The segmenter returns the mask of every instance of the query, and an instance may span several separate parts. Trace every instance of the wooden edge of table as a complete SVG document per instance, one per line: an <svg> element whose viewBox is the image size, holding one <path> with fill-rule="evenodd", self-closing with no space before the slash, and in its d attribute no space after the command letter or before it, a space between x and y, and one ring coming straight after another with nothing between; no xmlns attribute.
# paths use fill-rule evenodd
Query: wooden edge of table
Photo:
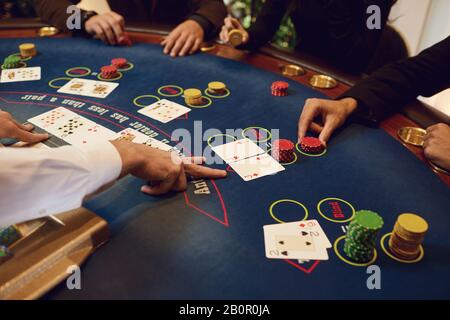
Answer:
<svg viewBox="0 0 450 320"><path fill-rule="evenodd" d="M257 53L248 53L223 44L214 43L215 48L207 53L214 55L250 64L259 68L276 73L281 74L281 67L287 64L296 64L302 66L306 71L305 75L289 78L306 86L310 87L309 81L312 76L321 73L330 75L334 77L338 80L338 86L332 89L314 89L333 99L345 92L348 88L358 80L359 76L346 74L332 66L330 66L304 54L291 54L277 50L267 46ZM419 158L450 187L450 176L435 171L428 163L424 156L421 148L416 147L402 143L397 134L399 129L406 126L420 127L418 123L408 118L404 115L397 113L383 121L379 126L395 139ZM166 26L162 27L157 25L143 25L139 26L130 26L126 28L127 33L131 38L133 42L156 43L160 43L164 36L168 34L170 28ZM0 26L0 38L31 37L37 37L37 29L24 27L18 28L9 27L5 29ZM422 113L410 106L408 106L405 113L417 116L423 126L424 124L429 125L439 120L428 115L428 113L424 108Z"/></svg>

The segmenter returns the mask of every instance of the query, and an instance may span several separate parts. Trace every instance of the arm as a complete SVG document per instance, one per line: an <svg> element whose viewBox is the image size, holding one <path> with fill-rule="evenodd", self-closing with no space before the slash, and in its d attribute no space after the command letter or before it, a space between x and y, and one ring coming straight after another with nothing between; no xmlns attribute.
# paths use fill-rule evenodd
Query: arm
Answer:
<svg viewBox="0 0 450 320"><path fill-rule="evenodd" d="M69 15L66 13L67 7L76 3L80 1L58 0L34 0L34 6L39 17L45 22L52 25L56 26L60 30L67 31L66 22Z"/></svg>
<svg viewBox="0 0 450 320"><path fill-rule="evenodd" d="M0 154L0 227L20 222L66 211L80 207L85 197L109 185L117 179L130 174L143 180L145 184L140 190L150 195L159 195L172 191L184 191L187 186L186 174L196 178L222 178L226 176L226 171L213 169L193 164L199 160L195 158L180 158L174 154L158 150L144 145L118 141L110 142L105 141L89 147L79 148L68 146L52 149L1 148Z"/></svg>
<svg viewBox="0 0 450 320"><path fill-rule="evenodd" d="M193 6L193 14L190 15L188 19L196 21L203 29L207 38L216 35L220 29L225 18L227 14L227 10L222 0L193 0L191 5Z"/></svg>
<svg viewBox="0 0 450 320"><path fill-rule="evenodd" d="M376 123L414 99L419 95L430 96L449 87L450 83L450 36L444 40L419 54L418 56L400 61L386 66L380 69L367 78L359 82L342 96L355 99L358 103L358 110L357 115L372 123Z"/></svg>
<svg viewBox="0 0 450 320"><path fill-rule="evenodd" d="M286 13L290 2L289 0L268 0L262 7L260 12L257 17L256 22L252 24L248 31L249 35L248 43L240 47L240 49L249 50L253 51L259 48L264 45L272 39L280 24L283 17Z"/></svg>

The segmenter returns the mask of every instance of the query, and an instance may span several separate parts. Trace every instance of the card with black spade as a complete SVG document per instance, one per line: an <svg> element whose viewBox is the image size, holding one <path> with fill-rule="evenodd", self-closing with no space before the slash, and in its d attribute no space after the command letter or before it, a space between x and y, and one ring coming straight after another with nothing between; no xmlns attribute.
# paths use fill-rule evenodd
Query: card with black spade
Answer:
<svg viewBox="0 0 450 320"><path fill-rule="evenodd" d="M300 224L307 221L299 221L299 222L269 225L264 226L264 234L266 257L272 259L290 259L313 260L328 260L327 246L329 242L324 233L321 234L316 231L312 232L310 230L300 226Z"/></svg>

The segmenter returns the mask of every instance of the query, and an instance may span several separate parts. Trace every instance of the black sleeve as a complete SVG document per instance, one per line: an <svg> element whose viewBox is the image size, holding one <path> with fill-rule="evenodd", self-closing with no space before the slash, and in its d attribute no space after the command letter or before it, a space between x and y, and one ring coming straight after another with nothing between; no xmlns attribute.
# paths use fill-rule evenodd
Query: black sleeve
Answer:
<svg viewBox="0 0 450 320"><path fill-rule="evenodd" d="M216 35L219 31L222 26L227 14L227 10L222 0L191 0L190 4L193 10L188 19L193 20L200 24L204 31L207 38Z"/></svg>
<svg viewBox="0 0 450 320"><path fill-rule="evenodd" d="M418 56L387 65L375 72L367 78L359 82L352 88L339 98L352 97L358 101L358 110L357 115L375 124L383 119L420 95L425 96L430 96L450 87L450 36L444 40L420 53Z"/></svg>
<svg viewBox="0 0 450 320"><path fill-rule="evenodd" d="M68 6L78 3L80 1L70 0L34 0L34 6L37 13L41 20L51 25L56 26L59 30L63 31L67 31L66 22L69 16L66 11Z"/></svg>
<svg viewBox="0 0 450 320"><path fill-rule="evenodd" d="M290 0L267 0L261 9L260 13L258 15L254 24L252 24L248 31L250 36L248 44L238 47L241 49L254 51L264 45L272 39L275 33L278 29L282 19L286 13L289 5Z"/></svg>

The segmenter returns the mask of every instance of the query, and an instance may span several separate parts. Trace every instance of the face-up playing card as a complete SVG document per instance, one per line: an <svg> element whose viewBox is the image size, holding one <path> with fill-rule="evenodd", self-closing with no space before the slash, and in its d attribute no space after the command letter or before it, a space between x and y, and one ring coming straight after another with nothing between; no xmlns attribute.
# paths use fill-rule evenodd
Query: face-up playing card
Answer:
<svg viewBox="0 0 450 320"><path fill-rule="evenodd" d="M333 246L332 245L325 233L321 227L318 221L314 219L315 220L311 220L289 223L284 224L287 228L287 226L291 226L293 228L299 228L300 230L308 232L311 236L320 241L325 248L330 248Z"/></svg>
<svg viewBox="0 0 450 320"><path fill-rule="evenodd" d="M1 83L16 82L29 81L40 80L41 78L41 67L30 67L28 68L7 69L3 70L2 69L0 81Z"/></svg>
<svg viewBox="0 0 450 320"><path fill-rule="evenodd" d="M164 143L160 141L150 137L140 132L130 128L127 128L117 133L113 140L120 141L126 141L135 143L140 144L144 144L157 149L164 151L170 151L173 149L171 146Z"/></svg>
<svg viewBox="0 0 450 320"><path fill-rule="evenodd" d="M138 112L146 116L163 123L167 123L191 111L191 109L181 105L165 99L156 102L150 105L139 110Z"/></svg>
<svg viewBox="0 0 450 320"><path fill-rule="evenodd" d="M285 170L286 169L282 166L268 154L262 154L260 155L245 159L230 163L231 168L245 181L249 181L263 177L268 175L272 175Z"/></svg>
<svg viewBox="0 0 450 320"><path fill-rule="evenodd" d="M62 93L78 95L91 97L98 98L105 98L120 84L110 82L100 81L85 79L74 78L67 83L56 92Z"/></svg>
<svg viewBox="0 0 450 320"><path fill-rule="evenodd" d="M230 163L239 161L244 159L263 154L265 153L265 151L249 139L243 139L235 141L229 143L218 146L212 148L212 150L226 162L230 164Z"/></svg>
<svg viewBox="0 0 450 320"><path fill-rule="evenodd" d="M299 226L300 222L296 222L294 223L270 225L264 226L264 233L266 257L273 259L290 259L313 260L328 260L328 254L322 238L312 233L310 229L304 228Z"/></svg>
<svg viewBox="0 0 450 320"><path fill-rule="evenodd" d="M54 109L39 115L28 120L28 122L43 129L44 129L50 133L54 134L54 132L51 132L51 128L57 126L59 122L63 122L69 120L67 119L73 118L77 116L77 114L63 107L58 108Z"/></svg>

